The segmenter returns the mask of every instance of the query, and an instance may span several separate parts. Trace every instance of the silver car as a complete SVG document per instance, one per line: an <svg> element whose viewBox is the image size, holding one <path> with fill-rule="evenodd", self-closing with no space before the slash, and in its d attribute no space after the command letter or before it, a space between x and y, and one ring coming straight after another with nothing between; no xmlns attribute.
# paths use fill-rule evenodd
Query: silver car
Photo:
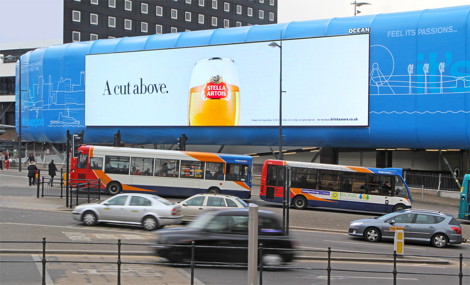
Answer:
<svg viewBox="0 0 470 285"><path fill-rule="evenodd" d="M178 203L182 206L181 211L183 215L183 221L191 221L204 212L214 210L232 208L230 209L239 208L246 208L249 206L243 200L238 197L234 196L221 194L216 194L205 193L194 195Z"/></svg>
<svg viewBox="0 0 470 285"><path fill-rule="evenodd" d="M362 237L369 241L374 242L382 240L394 240L395 229L404 229L405 242L420 242L429 243L436 247L440 248L445 247L449 244L459 244L466 241L462 236L462 229L459 222L453 216L438 212L423 210L403 210L372 219L366 219L356 220L350 223L348 234L357 237Z"/></svg>
<svg viewBox="0 0 470 285"><path fill-rule="evenodd" d="M166 225L180 224L182 221L181 206L173 203L156 195L148 194L143 194L127 193L114 196L100 203L87 204L76 206L73 211L73 218L88 226L94 225L100 222L113 223L119 223L140 225L146 230L155 230Z"/></svg>

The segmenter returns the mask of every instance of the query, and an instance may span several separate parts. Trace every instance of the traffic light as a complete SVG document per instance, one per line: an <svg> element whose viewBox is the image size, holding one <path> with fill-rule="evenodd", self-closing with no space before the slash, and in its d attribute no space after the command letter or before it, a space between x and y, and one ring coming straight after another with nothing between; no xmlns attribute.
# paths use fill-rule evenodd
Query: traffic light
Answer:
<svg viewBox="0 0 470 285"><path fill-rule="evenodd" d="M77 157L79 153L78 150L78 149L83 143L84 132L83 131L78 134L76 134L72 135L72 145L73 157Z"/></svg>
<svg viewBox="0 0 470 285"><path fill-rule="evenodd" d="M188 138L185 134L182 134L177 140L177 150L180 150L185 151L186 149L186 142Z"/></svg>

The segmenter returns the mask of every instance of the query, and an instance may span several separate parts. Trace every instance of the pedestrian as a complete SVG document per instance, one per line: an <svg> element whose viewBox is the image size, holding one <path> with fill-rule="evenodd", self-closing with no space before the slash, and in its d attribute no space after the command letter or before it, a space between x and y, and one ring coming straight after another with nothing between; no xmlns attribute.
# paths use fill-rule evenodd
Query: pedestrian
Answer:
<svg viewBox="0 0 470 285"><path fill-rule="evenodd" d="M36 174L38 173L38 169L35 164L35 162L30 162L28 168L27 168L28 170L29 186L34 185L35 183Z"/></svg>
<svg viewBox="0 0 470 285"><path fill-rule="evenodd" d="M33 154L34 153L30 153L26 161L26 163L35 162L35 158Z"/></svg>
<svg viewBox="0 0 470 285"><path fill-rule="evenodd" d="M0 152L0 170L3 170L3 162L4 156L2 152Z"/></svg>
<svg viewBox="0 0 470 285"><path fill-rule="evenodd" d="M49 174L51 178L50 179L50 185L53 186L53 180L56 174L57 169L55 163L54 165L54 160L51 160L50 164L49 162L48 168Z"/></svg>
<svg viewBox="0 0 470 285"><path fill-rule="evenodd" d="M8 151L7 151L4 157L5 163L5 170L9 169L10 165L10 155Z"/></svg>

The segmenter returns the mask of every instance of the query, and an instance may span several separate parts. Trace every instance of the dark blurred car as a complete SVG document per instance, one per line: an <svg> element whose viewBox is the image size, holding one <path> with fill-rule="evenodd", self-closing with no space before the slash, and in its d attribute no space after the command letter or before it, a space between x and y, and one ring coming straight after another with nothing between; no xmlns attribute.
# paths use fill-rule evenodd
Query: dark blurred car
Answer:
<svg viewBox="0 0 470 285"><path fill-rule="evenodd" d="M449 244L459 244L466 241L462 236L462 229L459 222L453 216L439 212L420 210L405 210L392 213L373 219L362 219L351 222L348 231L349 235L358 237L362 237L369 241L374 242L382 240L394 240L394 230L398 228L404 228L405 242L420 242L429 243L436 247L440 248L445 247Z"/></svg>
<svg viewBox="0 0 470 285"><path fill-rule="evenodd" d="M186 227L160 230L156 231L157 235L156 254L161 257L165 258L172 262L178 263L183 262L189 262L191 258L191 249L189 246L194 240L195 244L195 261L212 261L246 263L248 259L248 217L249 209L244 209L236 209L218 210L204 213ZM279 266L294 259L294 240L289 236L284 234L279 217L274 213L269 211L259 210L258 212L259 232L258 241L263 244L263 255L261 259L264 265L271 266ZM219 248L209 247L197 247L200 246L216 246Z"/></svg>

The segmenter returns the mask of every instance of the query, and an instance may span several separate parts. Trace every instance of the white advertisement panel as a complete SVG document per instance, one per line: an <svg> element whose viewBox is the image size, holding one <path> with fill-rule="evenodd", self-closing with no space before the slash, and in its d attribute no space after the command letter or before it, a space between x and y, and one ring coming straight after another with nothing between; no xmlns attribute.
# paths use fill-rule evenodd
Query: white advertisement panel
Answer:
<svg viewBox="0 0 470 285"><path fill-rule="evenodd" d="M369 98L368 86L369 66L369 35L350 35L343 36L223 45L119 53L86 55L85 122L87 126L279 126L280 87L282 84L282 117L284 126L369 126Z"/></svg>

